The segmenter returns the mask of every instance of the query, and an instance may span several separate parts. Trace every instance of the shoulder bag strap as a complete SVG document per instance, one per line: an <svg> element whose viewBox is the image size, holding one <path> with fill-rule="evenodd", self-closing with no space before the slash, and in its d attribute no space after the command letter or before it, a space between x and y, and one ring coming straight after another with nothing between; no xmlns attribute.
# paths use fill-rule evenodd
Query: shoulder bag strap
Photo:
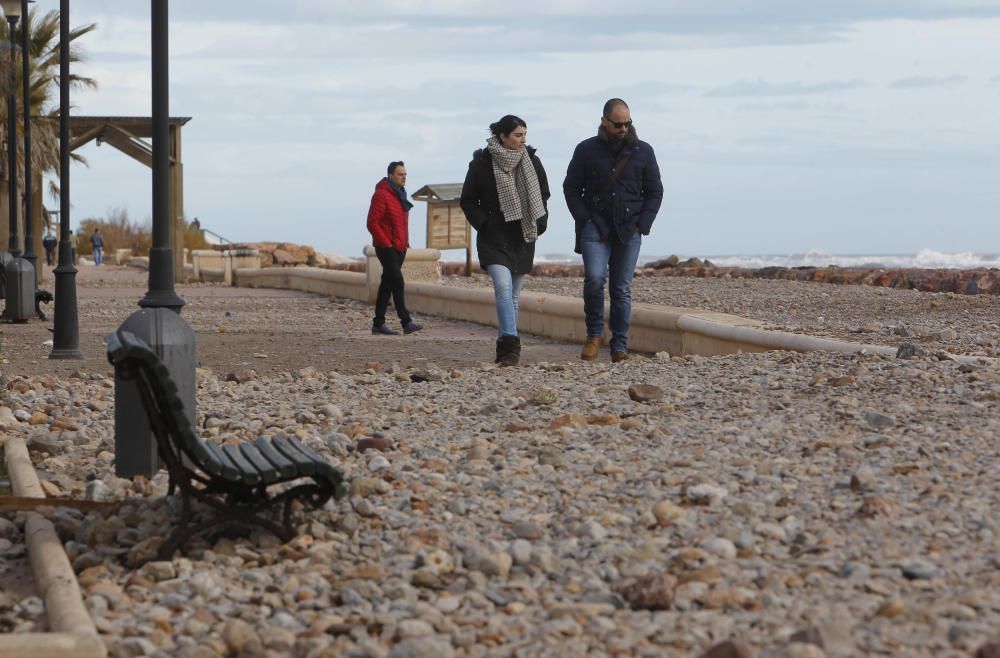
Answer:
<svg viewBox="0 0 1000 658"><path fill-rule="evenodd" d="M625 152L616 164L612 174L606 182L600 193L594 195L593 199L596 204L599 201L600 197L613 187L617 179L629 161L634 151L632 148Z"/></svg>

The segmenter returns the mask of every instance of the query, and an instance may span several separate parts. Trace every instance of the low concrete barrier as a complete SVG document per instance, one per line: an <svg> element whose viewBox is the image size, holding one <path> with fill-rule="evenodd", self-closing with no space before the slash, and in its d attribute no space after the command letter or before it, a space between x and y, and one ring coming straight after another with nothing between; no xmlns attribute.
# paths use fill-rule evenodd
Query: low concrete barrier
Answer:
<svg viewBox="0 0 1000 658"><path fill-rule="evenodd" d="M251 269L260 267L260 257L259 250L251 248L240 248L223 251L224 258L223 263L224 267L223 278L224 282L233 286L233 274L236 269Z"/></svg>
<svg viewBox="0 0 1000 658"><path fill-rule="evenodd" d="M203 266L199 268L197 279L203 282L225 282L225 272L224 268L212 267L205 267Z"/></svg>
<svg viewBox="0 0 1000 658"><path fill-rule="evenodd" d="M237 269L255 269L260 267L259 250L250 248L240 248L222 251L214 250L195 250L191 252L193 272L193 277L197 280L205 282L222 282L233 285L233 272Z"/></svg>
<svg viewBox="0 0 1000 658"><path fill-rule="evenodd" d="M245 268L233 270L233 285L254 288L274 288L299 290L321 294L331 297L340 297L364 301L368 301L368 287L366 283L366 275L362 273L320 269L302 266L293 268Z"/></svg>
<svg viewBox="0 0 1000 658"><path fill-rule="evenodd" d="M633 304L629 341L630 350L653 353L665 351L672 355L695 354L705 356L777 350L810 351L864 352L895 356L896 348L857 343L764 329L761 322L727 314L648 304ZM236 286L283 288L372 302L379 281L365 274L307 267L288 268L242 269L234 271L233 280ZM416 312L497 327L494 296L491 288L461 288L408 280L406 286L407 307ZM524 291L520 296L518 328L524 332L582 344L586 337L582 298ZM984 357L950 356L960 362L983 362ZM610 314L609 304L605 304L605 318ZM606 326L604 336L611 336Z"/></svg>
<svg viewBox="0 0 1000 658"><path fill-rule="evenodd" d="M202 269L221 270L223 269L222 252L214 250L192 250L190 253L193 270L193 277L197 280L202 280Z"/></svg>
<svg viewBox="0 0 1000 658"><path fill-rule="evenodd" d="M634 304L630 332L630 347L636 351L712 355L783 349L805 351L817 349L892 352L889 348L861 345L760 329L760 322L726 314L646 304ZM305 267L289 268L239 269L234 272L234 284L238 286L292 289L364 301L371 299L378 284L365 274ZM408 282L406 288L408 306L416 312L492 326L497 325L493 290L488 288L461 288L422 282ZM519 331L582 344L586 337L582 299L526 291L521 294L519 308ZM606 318L610 311L606 304Z"/></svg>
<svg viewBox="0 0 1000 658"><path fill-rule="evenodd" d="M120 248L113 251L114 264L118 265L125 265L132 256L132 248Z"/></svg>

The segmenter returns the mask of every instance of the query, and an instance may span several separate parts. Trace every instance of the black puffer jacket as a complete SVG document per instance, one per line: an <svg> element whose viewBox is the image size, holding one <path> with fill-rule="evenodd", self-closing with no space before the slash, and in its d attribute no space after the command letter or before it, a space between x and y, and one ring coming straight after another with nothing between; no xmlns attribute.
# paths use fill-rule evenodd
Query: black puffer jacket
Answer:
<svg viewBox="0 0 1000 658"><path fill-rule="evenodd" d="M484 269L493 264L500 264L510 269L513 274L529 274L533 265L535 243L524 242L520 221L506 222L501 211L495 176L493 170L492 159L488 151L481 149L474 152L462 190L460 205L468 221L477 232L476 242L480 266ZM537 176L543 201L547 204L550 195L546 173L533 147L527 147ZM537 220L539 237L547 229L548 213Z"/></svg>

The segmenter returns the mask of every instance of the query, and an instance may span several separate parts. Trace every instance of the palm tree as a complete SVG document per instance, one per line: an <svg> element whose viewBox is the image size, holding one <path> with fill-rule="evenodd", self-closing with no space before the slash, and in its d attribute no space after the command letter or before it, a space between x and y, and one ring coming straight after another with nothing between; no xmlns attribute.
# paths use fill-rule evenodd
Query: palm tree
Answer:
<svg viewBox="0 0 1000 658"><path fill-rule="evenodd" d="M32 143L32 170L40 175L59 171L59 106L58 102L60 55L59 11L52 10L39 18L37 12L30 10L22 19L15 33L15 42L21 44L21 30L27 30L28 41ZM4 144L0 178L1 189L6 190L9 178L6 146L9 142L7 132L7 92L13 78L16 112L20 119L17 123L17 133L14 138L16 148L18 189L25 190L23 158L23 67L19 57L11 77L11 59L9 47L9 23L0 20L0 45L7 46L1 54L0 77L0 142ZM70 64L83 61L82 53L72 42L97 28L92 23L70 30ZM71 88L96 88L95 80L70 73ZM6 232L9 221L0 221L0 232ZM5 203L0 212L6 219L8 209Z"/></svg>

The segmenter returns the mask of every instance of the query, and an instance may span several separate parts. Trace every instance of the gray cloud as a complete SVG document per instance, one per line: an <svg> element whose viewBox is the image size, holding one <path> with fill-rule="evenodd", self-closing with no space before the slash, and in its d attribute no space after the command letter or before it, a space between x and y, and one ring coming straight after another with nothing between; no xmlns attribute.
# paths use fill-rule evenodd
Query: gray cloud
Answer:
<svg viewBox="0 0 1000 658"><path fill-rule="evenodd" d="M266 45L269 56L290 52L334 56L390 56L393 46L412 55L462 52L466 54L513 53L522 48L548 52L583 52L597 50L681 49L823 42L840 39L858 22L901 19L918 20L1000 17L1000 0L921 0L913 3L896 0L841 0L837 2L804 3L799 0L771 0L766 3L747 3L741 0L704 0L696 4L679 0L638 0L610 10L607 2L592 0L560 4L513 0L502 4L482 1L460 3L425 1L416 12L412 1L374 0L364 3L345 0L289 0L276 7L272 1L198 0L174 0L171 4L172 38L181 38L186 26L241 25L256 30L285 25L291 31L280 40ZM149 5L129 0L109 0L76 13L86 20L134 19L143 22L149 21ZM253 49L252 39L214 40L197 51L197 57L221 57Z"/></svg>
<svg viewBox="0 0 1000 658"><path fill-rule="evenodd" d="M878 169L894 171L928 169L975 169L994 170L1000 167L1000 155L987 149L932 148L904 149L885 147L857 148L842 148L830 146L804 145L775 136L739 140L748 150L704 149L671 152L671 159L677 162L694 162L742 167L761 166L807 169Z"/></svg>
<svg viewBox="0 0 1000 658"><path fill-rule="evenodd" d="M960 85L967 81L967 77L963 75L952 75L950 76L914 76L896 80L889 84L889 87L897 89L913 89L937 87L948 87Z"/></svg>
<svg viewBox="0 0 1000 658"><path fill-rule="evenodd" d="M703 96L712 97L756 97L779 96L793 96L853 90L864 87L866 83L857 79L842 81L838 80L820 83L806 84L801 82L781 83L772 83L761 80L753 81L742 81L715 88L706 92Z"/></svg>
<svg viewBox="0 0 1000 658"><path fill-rule="evenodd" d="M694 24L717 24L720 19L736 24L767 23L799 24L844 23L875 20L904 19L921 20L966 17L1000 17L1000 0L839 0L835 2L804 3L799 0L770 0L766 3L747 3L742 0L702 0L696 4L685 0L637 0L621 5L610 4L603 0L582 0L572 3L539 3L534 0L510 0L500 3L483 0L468 0L464 2L425 0L419 4L408 0L373 0L363 3L352 0L290 0L277 4L270 0L172 0L171 5L171 20L229 20L236 16L253 18L263 23L292 21L306 23L318 20L334 20L339 23L364 21L374 16L384 20L407 20L418 18L430 22L453 23L467 17L488 17L495 23L533 22L548 17L562 18L584 16L603 21L613 21L620 17L634 23L637 17L670 19L671 23ZM149 19L149 5L131 0L106 0L96 3L100 10L110 13Z"/></svg>

